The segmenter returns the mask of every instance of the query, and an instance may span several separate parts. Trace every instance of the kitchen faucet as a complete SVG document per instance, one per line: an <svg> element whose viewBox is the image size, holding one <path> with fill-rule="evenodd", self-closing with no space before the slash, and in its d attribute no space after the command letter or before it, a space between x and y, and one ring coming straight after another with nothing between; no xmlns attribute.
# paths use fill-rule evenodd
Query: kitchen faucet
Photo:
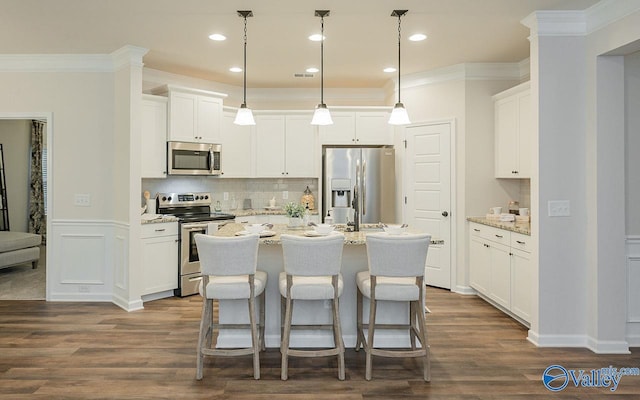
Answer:
<svg viewBox="0 0 640 400"><path fill-rule="evenodd" d="M352 203L352 205L354 212L353 230L357 233L360 229L359 200L358 185L354 186L354 193ZM349 223L346 225L350 225Z"/></svg>

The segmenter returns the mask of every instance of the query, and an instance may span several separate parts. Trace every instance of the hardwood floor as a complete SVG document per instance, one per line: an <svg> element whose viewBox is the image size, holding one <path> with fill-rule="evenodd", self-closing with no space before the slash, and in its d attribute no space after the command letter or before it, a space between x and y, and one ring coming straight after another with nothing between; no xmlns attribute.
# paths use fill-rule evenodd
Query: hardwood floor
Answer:
<svg viewBox="0 0 640 400"><path fill-rule="evenodd" d="M476 297L457 295L444 290L429 288L427 292L429 309L433 312L427 316L432 358L432 382L423 382L420 361L374 357L373 381L364 380L364 353L348 349L346 356L346 381L337 381L336 358L291 358L289 362L289 381L280 381L280 355L278 349L268 349L261 357L261 381L252 379L252 357L205 359L204 380L195 381L197 335L201 308L200 296L166 299L145 303L145 310L128 313L111 304L99 303L48 303L41 301L0 301L0 399L101 399L206 399L384 399L399 398L432 399L609 398L613 394L636 399L640 394L640 376L624 376L615 393L606 388L577 388L572 385L554 395L543 386L541 376L546 367L557 363L569 369L598 369L604 367L640 367L640 348L629 355L598 355L584 349L538 349L525 340L527 329Z"/></svg>

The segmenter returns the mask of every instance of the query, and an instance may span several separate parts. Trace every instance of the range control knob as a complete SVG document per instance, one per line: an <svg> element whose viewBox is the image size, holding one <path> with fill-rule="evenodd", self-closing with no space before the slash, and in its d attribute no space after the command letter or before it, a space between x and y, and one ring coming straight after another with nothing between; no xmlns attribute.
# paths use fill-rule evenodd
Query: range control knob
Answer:
<svg viewBox="0 0 640 400"><path fill-rule="evenodd" d="M169 201L173 200L172 199L172 197L170 196L166 199Z"/></svg>
<svg viewBox="0 0 640 400"><path fill-rule="evenodd" d="M205 200L209 199L209 197L210 196L206 195L204 197Z"/></svg>
<svg viewBox="0 0 640 400"><path fill-rule="evenodd" d="M167 199L166 195L165 197L164 195L161 200L164 201L168 200Z"/></svg>
<svg viewBox="0 0 640 400"><path fill-rule="evenodd" d="M199 200L200 198L200 196L196 195L195 198L195 200Z"/></svg>

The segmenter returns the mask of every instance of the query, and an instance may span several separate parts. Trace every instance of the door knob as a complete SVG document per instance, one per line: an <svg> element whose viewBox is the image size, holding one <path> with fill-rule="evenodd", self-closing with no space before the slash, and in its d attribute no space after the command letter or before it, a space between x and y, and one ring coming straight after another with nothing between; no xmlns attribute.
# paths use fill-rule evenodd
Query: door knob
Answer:
<svg viewBox="0 0 640 400"><path fill-rule="evenodd" d="M442 214L442 216L447 217L449 215L447 211L443 211Z"/></svg>

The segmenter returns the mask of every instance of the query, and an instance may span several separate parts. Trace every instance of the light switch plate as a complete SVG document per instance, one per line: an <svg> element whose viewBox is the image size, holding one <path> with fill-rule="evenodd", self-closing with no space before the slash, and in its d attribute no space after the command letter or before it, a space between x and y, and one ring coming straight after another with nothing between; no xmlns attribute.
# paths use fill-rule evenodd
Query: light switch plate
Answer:
<svg viewBox="0 0 640 400"><path fill-rule="evenodd" d="M553 201L548 201L548 217L557 217L570 216L570 200L555 200Z"/></svg>
<svg viewBox="0 0 640 400"><path fill-rule="evenodd" d="M229 193L227 192L223 192L223 200L227 201L228 199L229 201Z"/></svg>
<svg viewBox="0 0 640 400"><path fill-rule="evenodd" d="M283 191L282 194L282 199L284 200L288 199L288 191Z"/></svg>
<svg viewBox="0 0 640 400"><path fill-rule="evenodd" d="M74 200L74 204L77 206L89 207L91 204L91 199L90 194L75 194Z"/></svg>

